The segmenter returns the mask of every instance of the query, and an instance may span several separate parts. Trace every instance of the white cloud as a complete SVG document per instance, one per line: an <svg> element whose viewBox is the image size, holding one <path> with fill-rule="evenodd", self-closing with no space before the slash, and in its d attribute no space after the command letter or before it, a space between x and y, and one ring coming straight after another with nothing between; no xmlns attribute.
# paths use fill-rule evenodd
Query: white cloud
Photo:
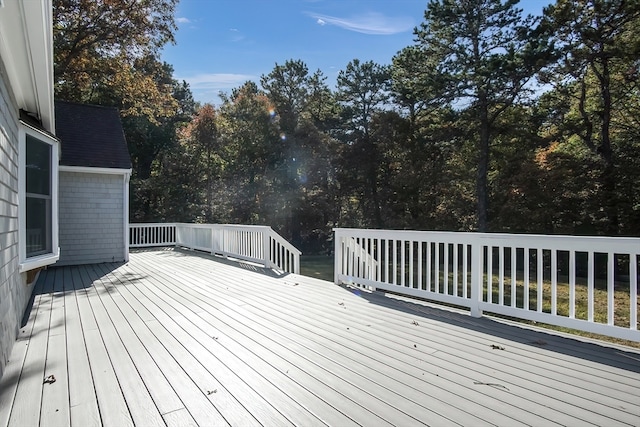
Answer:
<svg viewBox="0 0 640 427"><path fill-rule="evenodd" d="M239 87L247 81L252 81L257 82L259 78L258 76L247 74L221 73L204 73L186 77L175 77L180 81L184 80L188 82L195 99L200 102L216 104L220 104L221 100L218 96L220 92L229 93L233 89Z"/></svg>
<svg viewBox="0 0 640 427"><path fill-rule="evenodd" d="M239 42L245 39L245 37L238 29L234 28L230 28L229 30L232 34L230 38L230 41L233 42Z"/></svg>
<svg viewBox="0 0 640 427"><path fill-rule="evenodd" d="M192 89L204 90L221 89L229 89L237 87L249 80L256 80L257 76L246 74L220 73L207 73L203 74L199 74L189 77L183 77L178 79L187 81Z"/></svg>
<svg viewBox="0 0 640 427"><path fill-rule="evenodd" d="M311 13L306 14L317 20L316 22L321 25L333 25L348 30L366 34L379 35L390 35L413 30L414 25L413 19L405 17L389 17L379 13L369 13L347 18Z"/></svg>
<svg viewBox="0 0 640 427"><path fill-rule="evenodd" d="M182 24L190 23L193 22L189 19L185 17L177 17L176 20L177 23Z"/></svg>

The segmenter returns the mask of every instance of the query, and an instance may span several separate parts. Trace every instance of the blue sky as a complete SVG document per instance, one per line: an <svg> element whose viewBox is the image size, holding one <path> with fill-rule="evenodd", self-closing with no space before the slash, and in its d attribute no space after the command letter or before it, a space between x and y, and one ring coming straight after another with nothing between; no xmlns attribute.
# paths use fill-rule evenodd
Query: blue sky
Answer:
<svg viewBox="0 0 640 427"><path fill-rule="evenodd" d="M179 29L176 34L176 45L164 47L161 59L173 65L175 78L188 81L197 102L219 104L219 91L227 92L248 80L258 82L261 75L269 73L277 63L282 65L288 58L305 61L311 73L319 68L327 78L327 83L333 88L338 72L355 58L365 61L372 60L381 64L390 64L393 56L402 48L413 44L413 29L422 22L427 0L180 0L177 8L176 19ZM551 0L521 0L519 7L527 13L538 15Z"/></svg>

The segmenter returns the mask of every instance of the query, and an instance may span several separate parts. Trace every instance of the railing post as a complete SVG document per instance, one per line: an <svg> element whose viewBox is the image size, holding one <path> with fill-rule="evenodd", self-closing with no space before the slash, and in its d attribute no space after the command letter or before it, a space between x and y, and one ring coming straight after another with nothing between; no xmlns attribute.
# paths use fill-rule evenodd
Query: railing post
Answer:
<svg viewBox="0 0 640 427"><path fill-rule="evenodd" d="M473 317L482 317L483 312L479 304L482 300L483 288L483 276L482 271L483 259L483 246L480 241L471 243L471 287L470 310L470 315Z"/></svg>
<svg viewBox="0 0 640 427"><path fill-rule="evenodd" d="M270 268L274 267L274 266L271 260L271 250L270 252L271 244L271 235L272 229L269 227L264 230L262 234L263 238L263 255L264 263L265 267Z"/></svg>
<svg viewBox="0 0 640 427"><path fill-rule="evenodd" d="M211 239L210 246L212 246L208 249L211 249L211 255L214 255L216 252L216 226L213 224L211 224Z"/></svg>
<svg viewBox="0 0 640 427"><path fill-rule="evenodd" d="M342 259L343 255L342 234L340 229L334 229L334 283L338 285L339 284L339 274L341 273Z"/></svg>

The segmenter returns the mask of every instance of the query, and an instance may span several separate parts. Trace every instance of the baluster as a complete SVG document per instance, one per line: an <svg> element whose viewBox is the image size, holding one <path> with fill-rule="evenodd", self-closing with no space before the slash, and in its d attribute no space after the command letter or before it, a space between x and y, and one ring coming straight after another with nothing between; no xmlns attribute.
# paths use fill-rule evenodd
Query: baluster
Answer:
<svg viewBox="0 0 640 427"><path fill-rule="evenodd" d="M378 281L382 281L381 273L382 253L382 248L381 244L382 240L379 238L377 238L376 257L377 262L376 265L376 278L374 278Z"/></svg>
<svg viewBox="0 0 640 427"><path fill-rule="evenodd" d="M423 262L422 251L423 243L422 241L418 241L418 268L417 277L418 281L417 286L418 289L422 290L422 268Z"/></svg>
<svg viewBox="0 0 640 427"><path fill-rule="evenodd" d="M588 255L588 321L593 323L594 317L594 252L589 250Z"/></svg>
<svg viewBox="0 0 640 427"><path fill-rule="evenodd" d="M389 272L390 256L389 250L390 252L390 246L389 239L385 239L385 282L390 285Z"/></svg>
<svg viewBox="0 0 640 427"><path fill-rule="evenodd" d="M414 262L413 255L414 242L413 240L409 240L408 242L410 246L409 247L409 266L408 270L409 272L409 286L410 288L414 288L414 270L413 266Z"/></svg>
<svg viewBox="0 0 640 427"><path fill-rule="evenodd" d="M493 275L493 269L492 265L493 261L492 259L493 251L493 246L488 245L487 248L487 295L486 299L488 303L493 303L493 291L492 287Z"/></svg>
<svg viewBox="0 0 640 427"><path fill-rule="evenodd" d="M553 249L551 252L551 314L555 316L557 313L557 277L558 273L557 260L557 249Z"/></svg>
<svg viewBox="0 0 640 427"><path fill-rule="evenodd" d="M470 248L470 245L466 244L462 244L463 252L463 293L462 297L466 299L468 296L468 261L468 252Z"/></svg>
<svg viewBox="0 0 640 427"><path fill-rule="evenodd" d="M434 243L435 255L435 259L434 266L435 268L434 287L436 293L440 293L440 245L439 241Z"/></svg>
<svg viewBox="0 0 640 427"><path fill-rule="evenodd" d="M394 237L393 242L393 269L392 267L393 277L392 284L397 284L397 241Z"/></svg>
<svg viewBox="0 0 640 427"><path fill-rule="evenodd" d="M404 287L405 285L405 277L406 273L405 269L406 263L406 245L407 241L401 240L401 244L400 242L401 248L401 279L400 277L401 282L401 286Z"/></svg>
<svg viewBox="0 0 640 427"><path fill-rule="evenodd" d="M511 247L511 307L517 307L517 247Z"/></svg>
<svg viewBox="0 0 640 427"><path fill-rule="evenodd" d="M456 242L455 244L452 244L453 252L453 260L452 271L454 283L453 284L453 295L455 296L459 296L458 283L459 280L458 275L459 270L458 261L458 252L459 246Z"/></svg>
<svg viewBox="0 0 640 427"><path fill-rule="evenodd" d="M498 246L499 254L499 300L498 305L504 305L504 246Z"/></svg>
<svg viewBox="0 0 640 427"><path fill-rule="evenodd" d="M543 305L543 280L544 276L543 263L543 251L540 247L537 250L537 311L542 313Z"/></svg>
<svg viewBox="0 0 640 427"><path fill-rule="evenodd" d="M445 242L443 243L444 257L444 261L443 259L444 267L444 286L443 290L445 295L450 295L449 288L449 247L449 243Z"/></svg>
<svg viewBox="0 0 640 427"><path fill-rule="evenodd" d="M576 254L574 250L571 250L569 254L569 283L570 287L569 304L570 304L569 311L569 318L575 318L575 314L576 280L575 273L576 275L576 264L575 266L576 258Z"/></svg>
<svg viewBox="0 0 640 427"><path fill-rule="evenodd" d="M427 291L431 292L432 290L432 258L431 254L432 242L428 241L427 243L426 250L426 269L427 271L426 276L427 284L426 282Z"/></svg>
<svg viewBox="0 0 640 427"><path fill-rule="evenodd" d="M607 272L607 321L608 325L614 325L614 316L615 312L614 303L615 290L614 263L615 257L614 253L610 252L608 253Z"/></svg>
<svg viewBox="0 0 640 427"><path fill-rule="evenodd" d="M524 288L523 303L523 307L525 310L529 310L529 296L530 274L530 250L527 246L524 249Z"/></svg>
<svg viewBox="0 0 640 427"><path fill-rule="evenodd" d="M637 314L637 306L638 302L637 298L638 280L637 262L638 264L637 256L632 253L629 256L629 261L630 265L629 269L630 273L630 329L637 330L637 323L638 319Z"/></svg>

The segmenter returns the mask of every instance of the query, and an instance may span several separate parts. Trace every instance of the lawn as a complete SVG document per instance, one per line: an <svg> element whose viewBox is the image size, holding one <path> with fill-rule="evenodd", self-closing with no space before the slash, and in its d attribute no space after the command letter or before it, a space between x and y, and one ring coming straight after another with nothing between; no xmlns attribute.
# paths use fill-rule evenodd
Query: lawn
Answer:
<svg viewBox="0 0 640 427"><path fill-rule="evenodd" d="M333 282L334 278L334 257L323 255L304 255L300 257L300 266L301 274L307 276Z"/></svg>

